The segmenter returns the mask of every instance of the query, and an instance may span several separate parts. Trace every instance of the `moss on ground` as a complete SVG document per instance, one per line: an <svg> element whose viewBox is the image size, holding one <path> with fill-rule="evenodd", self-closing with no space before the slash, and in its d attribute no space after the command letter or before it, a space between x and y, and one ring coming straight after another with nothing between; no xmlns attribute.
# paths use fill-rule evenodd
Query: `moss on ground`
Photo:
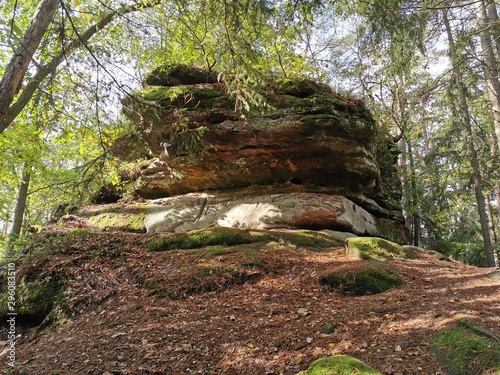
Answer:
<svg viewBox="0 0 500 375"><path fill-rule="evenodd" d="M498 338L466 319L462 319L456 323L442 330L435 335L431 341L430 346L430 350L436 357L441 365L446 369L446 373L460 375L500 374L500 342Z"/></svg>
<svg viewBox="0 0 500 375"><path fill-rule="evenodd" d="M190 232L174 234L163 236L157 236L153 237L147 242L146 246L148 250L153 252L166 251L176 249L194 249L217 245L224 245L229 246L253 242L255 240L248 230L233 228L215 227L205 229L190 231Z"/></svg>
<svg viewBox="0 0 500 375"><path fill-rule="evenodd" d="M411 253L402 246L390 241L376 237L354 237L346 239L345 244L346 252L349 257L353 259L366 259L364 260L372 259L383 260L392 259L397 257L402 258L407 258L411 257Z"/></svg>
<svg viewBox="0 0 500 375"><path fill-rule="evenodd" d="M402 280L397 271L382 263L373 263L365 267L350 269L345 269L333 272L323 275L320 279L321 284L341 291L346 294L358 296L382 293L387 290L402 285Z"/></svg>
<svg viewBox="0 0 500 375"><path fill-rule="evenodd" d="M300 373L297 375L351 375L355 374L364 375L382 375L382 373L374 369L356 358L345 355L336 355L331 357L321 358L313 362L311 366L307 370Z"/></svg>
<svg viewBox="0 0 500 375"><path fill-rule="evenodd" d="M277 241L286 245L306 248L313 251L321 251L322 248L336 246L340 245L337 241L333 240L326 234L307 231L287 232L269 232L265 233L246 229L222 227L214 227L182 233L166 235L160 235L150 238L146 245L148 250L153 252L173 250L174 249L194 249L203 248L209 246L229 246L252 243L267 243L271 241ZM218 253L223 250L217 248Z"/></svg>

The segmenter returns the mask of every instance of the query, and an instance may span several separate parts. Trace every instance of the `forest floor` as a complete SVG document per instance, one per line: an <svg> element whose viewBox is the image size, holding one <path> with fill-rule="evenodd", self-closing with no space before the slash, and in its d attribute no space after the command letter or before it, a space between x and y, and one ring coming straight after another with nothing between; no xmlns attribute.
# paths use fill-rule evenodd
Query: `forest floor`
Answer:
<svg viewBox="0 0 500 375"><path fill-rule="evenodd" d="M460 318L465 317L500 337L500 284L486 277L493 269L476 268L454 261L437 260L429 253L420 253L416 259L387 261L402 275L404 285L380 294L357 297L345 295L320 285L319 278L327 272L359 266L359 262L346 258L343 247L326 248L316 252L281 243L241 245L241 251L226 251L221 247L151 253L145 247L149 235L112 232L82 233L78 235L65 235L58 238L60 248L49 256L31 256L20 273L36 272L41 278L56 275L65 282L71 316L65 324L42 332L34 328L24 331L16 346L17 366L11 374L41 375L46 374L295 374L307 368L315 359L336 354L352 355L386 374L445 374L428 350L429 341L437 331ZM336 328L332 334L324 334L324 325L331 322ZM0 356L0 366L7 362L5 350ZM257 250L258 258L247 258ZM6 340L4 331L0 340Z"/></svg>

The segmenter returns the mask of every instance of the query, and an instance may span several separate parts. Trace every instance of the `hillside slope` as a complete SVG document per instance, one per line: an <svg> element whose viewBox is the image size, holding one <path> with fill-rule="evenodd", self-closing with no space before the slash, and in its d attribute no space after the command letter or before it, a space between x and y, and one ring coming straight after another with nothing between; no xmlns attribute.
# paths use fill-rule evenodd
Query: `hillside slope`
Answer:
<svg viewBox="0 0 500 375"><path fill-rule="evenodd" d="M343 246L329 246L321 248L307 241L299 245L285 234L273 233L269 241L256 241L229 246L217 245L197 249L150 252L147 248L151 235L60 228L42 234L23 259L23 265L18 270L18 278L37 280L55 278L64 286L69 320L42 329L33 328L24 330L16 346L17 365L12 374L295 374L307 368L313 360L334 354L349 354L388 374L443 374L442 369L428 351L429 342L437 330L464 316L500 337L500 290L498 282L485 277L494 270L471 267L458 262L437 260L432 253L421 252L413 259L394 259L387 262L402 275L403 285L380 294L356 297L331 290L319 283L320 276L335 270L348 270L363 266L363 261L347 259ZM7 360L5 350L0 356L2 370Z"/></svg>

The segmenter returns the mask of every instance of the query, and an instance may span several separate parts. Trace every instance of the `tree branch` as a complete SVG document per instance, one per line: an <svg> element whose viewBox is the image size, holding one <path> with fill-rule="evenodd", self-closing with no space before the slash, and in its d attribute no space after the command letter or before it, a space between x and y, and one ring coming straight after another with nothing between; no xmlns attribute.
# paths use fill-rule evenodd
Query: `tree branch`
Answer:
<svg viewBox="0 0 500 375"><path fill-rule="evenodd" d="M16 102L10 106L8 110L0 124L0 133L10 126L15 119L30 101L34 93L38 88L44 79L51 74L55 73L56 69L64 60L67 56L75 51L90 40L97 32L104 28L115 19L126 14L146 8L153 7L161 3L163 0L150 0L149 2L139 4L123 6L116 10L107 12L101 19L82 33L78 39L74 40L66 46L46 64L40 67L35 75L32 79L23 89Z"/></svg>
<svg viewBox="0 0 500 375"><path fill-rule="evenodd" d="M3 126L5 118L15 96L19 91L26 72L32 59L34 54L38 48L43 37L58 7L60 0L44 0L40 2L33 19L20 41L19 46L14 53L7 66L4 74L0 82L0 133L8 126Z"/></svg>

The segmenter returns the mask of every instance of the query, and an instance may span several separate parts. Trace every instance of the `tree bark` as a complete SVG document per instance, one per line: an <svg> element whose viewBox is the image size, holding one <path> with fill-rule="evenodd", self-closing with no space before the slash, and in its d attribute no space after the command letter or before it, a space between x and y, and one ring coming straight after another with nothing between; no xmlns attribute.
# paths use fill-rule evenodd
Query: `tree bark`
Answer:
<svg viewBox="0 0 500 375"><path fill-rule="evenodd" d="M493 114L494 126L498 149L500 149L500 82L499 77L498 62L495 56L495 52L493 46L493 39L490 30L486 0L482 0L477 3L477 12L479 32L483 58L482 63L487 85L487 92Z"/></svg>
<svg viewBox="0 0 500 375"><path fill-rule="evenodd" d="M500 21L499 18L496 5L494 1L495 0L488 0L488 5L487 3L488 11L488 18L491 23L494 24L498 25L499 21ZM491 31L493 35L495 42L496 50L495 48L496 53L496 57L497 61L500 61L500 29L497 25L496 27L492 27Z"/></svg>
<svg viewBox="0 0 500 375"><path fill-rule="evenodd" d="M21 233L28 194L29 187L31 175L31 166L25 163L23 167L22 176L22 180L19 187L18 196L14 213L13 224L9 237L9 243L8 248L11 249L14 241L18 238Z"/></svg>
<svg viewBox="0 0 500 375"><path fill-rule="evenodd" d="M21 40L19 45L11 59L0 82L0 122L1 124L15 96L19 91L25 74L32 59L60 3L60 0L42 0L37 9L33 19Z"/></svg>
<svg viewBox="0 0 500 375"><path fill-rule="evenodd" d="M466 141L470 159L474 184L474 189L484 245L485 253L487 260L487 266L495 267L495 257L489 231L488 219L486 209L485 198L482 189L483 184L476 150L474 144L472 126L467 99L467 90L462 78L461 72L458 69L458 57L454 40L446 9L443 12L443 19L449 43L449 53L452 64L453 73L458 93L459 101L459 108L461 115L463 124L465 129Z"/></svg>
<svg viewBox="0 0 500 375"><path fill-rule="evenodd" d="M36 91L44 79L55 72L57 68L64 60L68 56L79 48L87 43L97 32L101 30L118 17L134 11L140 10L147 7L152 7L161 3L161 0L151 0L149 2L132 6L123 6L118 9L106 13L100 20L90 27L77 38L67 45L46 64L40 67L37 71L35 75L31 80L24 88L14 104L11 105L4 117L0 117L0 134L10 125L30 101Z"/></svg>

